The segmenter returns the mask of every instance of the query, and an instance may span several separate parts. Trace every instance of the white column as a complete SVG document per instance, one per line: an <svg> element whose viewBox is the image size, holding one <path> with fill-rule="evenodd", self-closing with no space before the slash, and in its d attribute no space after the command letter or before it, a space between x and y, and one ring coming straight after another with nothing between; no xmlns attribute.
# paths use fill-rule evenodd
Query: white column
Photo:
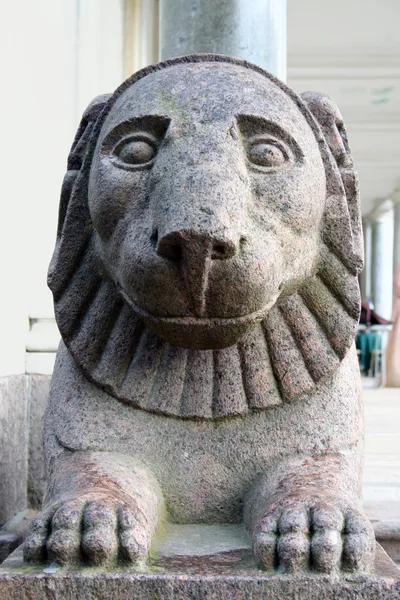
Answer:
<svg viewBox="0 0 400 600"><path fill-rule="evenodd" d="M376 218L372 226L372 298L378 315L386 319L390 319L392 310L393 280L393 209Z"/></svg>
<svg viewBox="0 0 400 600"><path fill-rule="evenodd" d="M394 234L393 255L393 263L394 273L400 266L400 198L396 198L396 202L394 205Z"/></svg>
<svg viewBox="0 0 400 600"><path fill-rule="evenodd" d="M77 115L78 121L90 101L97 95L113 92L123 81L123 40L124 30L123 23L124 13L122 0L79 0L79 11L77 15L77 55L76 59Z"/></svg>
<svg viewBox="0 0 400 600"><path fill-rule="evenodd" d="M124 78L126 78L140 69L158 61L159 49L159 4L158 0L125 0L124 7Z"/></svg>
<svg viewBox="0 0 400 600"><path fill-rule="evenodd" d="M192 53L216 53L245 59L273 73L282 80L286 80L286 0L160 0L160 52L161 60Z"/></svg>
<svg viewBox="0 0 400 600"><path fill-rule="evenodd" d="M372 282L371 278L372 274L372 227L371 222L367 219L363 219L363 226L364 248L364 269L361 276L361 295L363 300L367 300L372 297L372 293L371 286Z"/></svg>

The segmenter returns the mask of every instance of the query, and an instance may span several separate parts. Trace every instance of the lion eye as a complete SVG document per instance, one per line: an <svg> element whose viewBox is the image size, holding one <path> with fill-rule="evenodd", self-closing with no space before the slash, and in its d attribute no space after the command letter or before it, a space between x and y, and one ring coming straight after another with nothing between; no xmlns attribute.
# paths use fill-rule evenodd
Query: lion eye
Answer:
<svg viewBox="0 0 400 600"><path fill-rule="evenodd" d="M128 165L144 165L152 160L156 153L156 148L150 143L142 139L130 139L123 142L117 146L114 152L118 160Z"/></svg>
<svg viewBox="0 0 400 600"><path fill-rule="evenodd" d="M248 159L255 165L266 167L278 167L286 163L287 157L283 150L272 142L263 141L259 142L253 143L249 149L248 154Z"/></svg>

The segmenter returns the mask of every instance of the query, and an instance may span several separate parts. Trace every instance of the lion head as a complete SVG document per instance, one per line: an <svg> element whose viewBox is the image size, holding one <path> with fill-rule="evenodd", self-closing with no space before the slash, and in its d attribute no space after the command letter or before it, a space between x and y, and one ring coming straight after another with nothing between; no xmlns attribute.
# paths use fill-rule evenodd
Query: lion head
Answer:
<svg viewBox="0 0 400 600"><path fill-rule="evenodd" d="M56 317L64 341L89 379L113 395L143 409L188 418L213 418L259 410L300 396L337 368L352 343L358 320L359 302L357 275L363 264L357 182L340 113L327 97L309 93L300 97L266 72L244 61L211 55L194 55L158 64L138 72L111 95L97 98L86 110L71 151L61 196L58 241L48 276L55 300Z"/></svg>

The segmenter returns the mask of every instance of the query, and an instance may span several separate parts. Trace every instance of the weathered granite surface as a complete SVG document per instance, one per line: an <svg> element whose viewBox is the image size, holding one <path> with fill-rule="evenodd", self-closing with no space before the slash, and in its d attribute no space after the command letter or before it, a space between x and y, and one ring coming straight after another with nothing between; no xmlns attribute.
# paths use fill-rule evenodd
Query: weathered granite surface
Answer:
<svg viewBox="0 0 400 600"><path fill-rule="evenodd" d="M43 426L45 410L49 398L50 380L50 376L37 374L30 377L29 430L28 467L28 476L27 489L28 497L28 506L32 508L37 509L41 507L45 486L45 478L43 458Z"/></svg>
<svg viewBox="0 0 400 600"><path fill-rule="evenodd" d="M22 549L17 550L0 568L0 595L8 600L79 600L84 599L101 600L200 600L300 600L398 600L400 596L400 571L378 545L372 573L359 575L347 574L329 576L312 574L292 575L275 574L258 569L252 557L250 540L241 526L234 525L194 526L179 526L169 526L165 536L156 542L149 565L140 569L120 566L101 570L91 567L74 568L51 566L25 566L22 561Z"/></svg>
<svg viewBox="0 0 400 600"><path fill-rule="evenodd" d="M7 522L20 512L29 508L40 508L43 496L45 482L43 460L43 423L45 408L49 397L50 377L42 375L28 375L23 374L1 377L0 380L0 526Z"/></svg>
<svg viewBox="0 0 400 600"><path fill-rule="evenodd" d="M58 354L45 421L45 444L48 487L41 515L33 521L24 549L27 563L114 565L115 561L145 565L151 547L164 523L199 524L246 523L257 564L264 569L288 573L370 572L375 548L373 529L362 509L361 484L363 429L359 371L353 343L360 303L357 277L363 263L357 180L341 116L330 99L310 92L301 97L254 65L220 56L196 55L161 63L135 74L111 95L97 98L85 112L68 160L68 170L62 187L57 245L48 275L62 340Z"/></svg>
<svg viewBox="0 0 400 600"><path fill-rule="evenodd" d="M0 378L0 526L27 507L27 491L28 449L28 434L27 421L29 381L25 375L14 375Z"/></svg>
<svg viewBox="0 0 400 600"><path fill-rule="evenodd" d="M19 546L23 543L27 535L30 522L37 515L37 511L30 509L25 509L11 519L0 528L0 564Z"/></svg>

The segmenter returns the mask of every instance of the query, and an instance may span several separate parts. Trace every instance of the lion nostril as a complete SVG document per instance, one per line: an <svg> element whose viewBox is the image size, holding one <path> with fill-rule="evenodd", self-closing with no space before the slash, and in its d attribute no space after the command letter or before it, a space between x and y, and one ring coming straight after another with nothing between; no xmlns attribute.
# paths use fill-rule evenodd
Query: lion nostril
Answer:
<svg viewBox="0 0 400 600"><path fill-rule="evenodd" d="M167 242L162 240L157 244L157 253L161 256L170 260L177 262L181 261L182 257L182 245L179 243L174 243L171 241Z"/></svg>
<svg viewBox="0 0 400 600"><path fill-rule="evenodd" d="M214 254L224 256L226 252L225 248L223 245L219 244L215 246L213 250L214 250Z"/></svg>
<svg viewBox="0 0 400 600"><path fill-rule="evenodd" d="M234 244L227 242L218 242L213 245L211 255L212 260L223 260L231 258L235 255L236 251Z"/></svg>
<svg viewBox="0 0 400 600"><path fill-rule="evenodd" d="M168 245L164 254L165 255L172 260L176 261L180 261L182 257L182 246L180 245Z"/></svg>
<svg viewBox="0 0 400 600"><path fill-rule="evenodd" d="M158 241L158 229L154 229L150 237L151 242L154 248L155 246L156 248Z"/></svg>
<svg viewBox="0 0 400 600"><path fill-rule="evenodd" d="M159 238L156 244L156 251L159 256L163 257L175 262L186 261L188 255L194 257L201 262L208 259L215 260L224 260L232 258L237 252L236 244L232 241L219 238L212 238L210 235L194 234L190 231L178 232L172 232Z"/></svg>

